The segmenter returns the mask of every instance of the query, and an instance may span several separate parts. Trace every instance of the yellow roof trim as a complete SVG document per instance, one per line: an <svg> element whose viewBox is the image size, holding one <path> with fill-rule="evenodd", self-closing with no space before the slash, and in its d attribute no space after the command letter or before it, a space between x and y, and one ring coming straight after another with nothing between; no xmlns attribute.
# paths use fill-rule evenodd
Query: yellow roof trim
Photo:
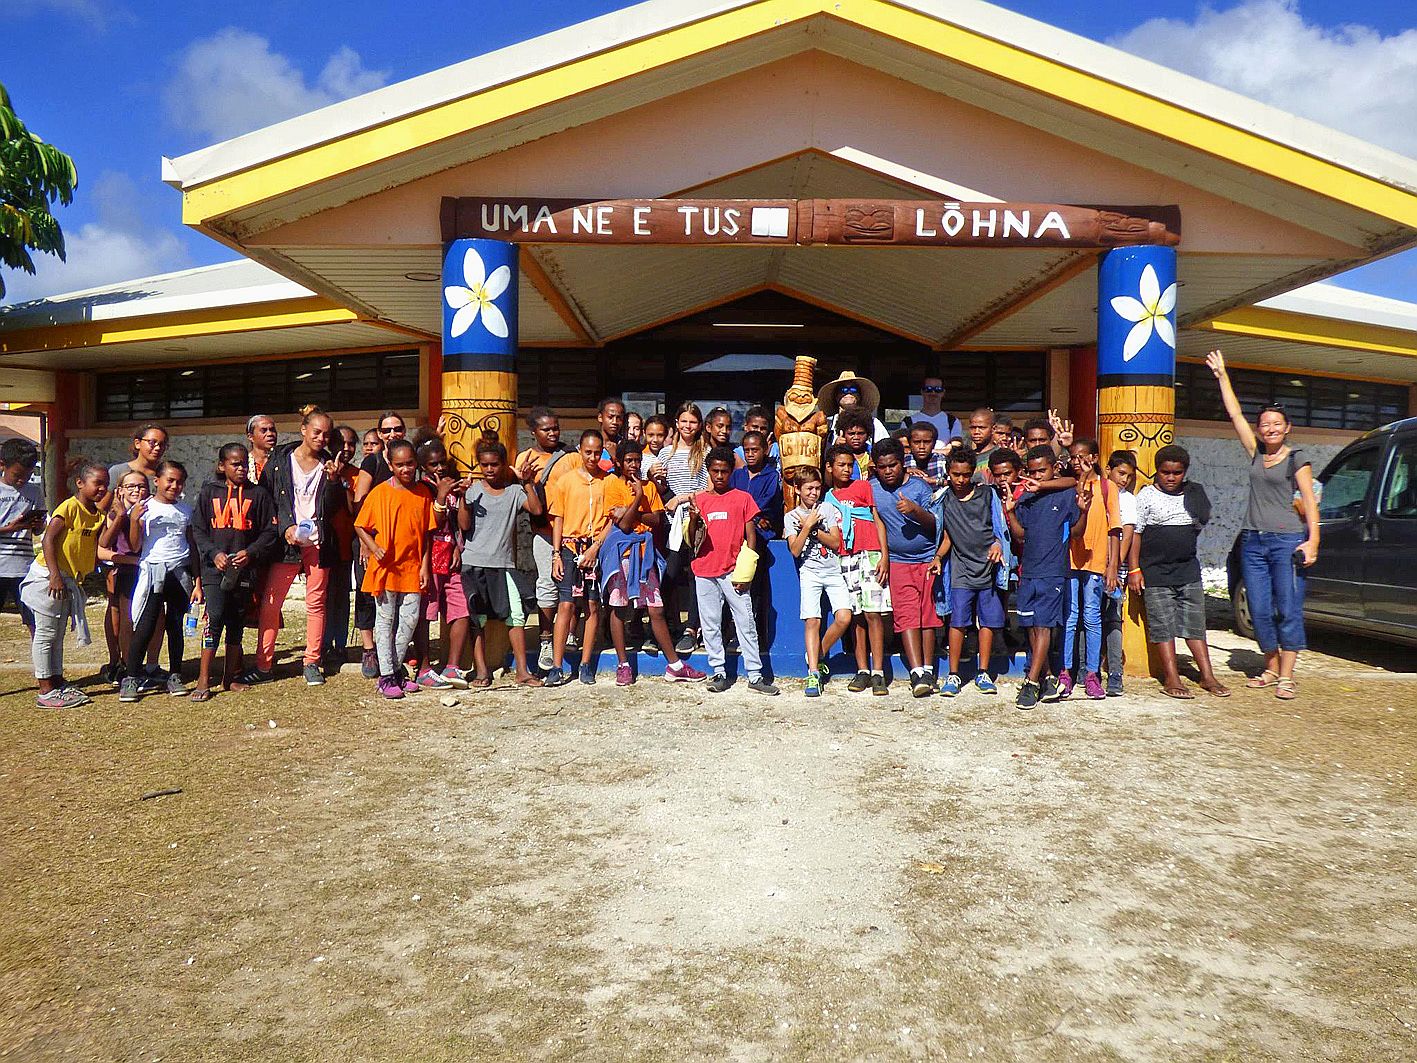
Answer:
<svg viewBox="0 0 1417 1063"><path fill-rule="evenodd" d="M1417 195L1288 146L1011 45L882 0L761 0L514 81L324 143L185 190L182 220L198 227L226 215L474 129L815 16L825 16L883 35L1125 124L1238 164L1256 172L1417 229Z"/></svg>
<svg viewBox="0 0 1417 1063"><path fill-rule="evenodd" d="M1417 333L1369 323L1340 320L1313 315L1298 314L1264 307L1250 307L1236 309L1210 321L1187 327L1221 333L1370 352L1417 357Z"/></svg>
<svg viewBox="0 0 1417 1063"><path fill-rule="evenodd" d="M305 297L240 307L221 307L167 314L39 327L8 333L0 332L0 353L8 354L104 346L145 341L177 340L186 338L320 325L345 324L360 321L359 315L322 297Z"/></svg>

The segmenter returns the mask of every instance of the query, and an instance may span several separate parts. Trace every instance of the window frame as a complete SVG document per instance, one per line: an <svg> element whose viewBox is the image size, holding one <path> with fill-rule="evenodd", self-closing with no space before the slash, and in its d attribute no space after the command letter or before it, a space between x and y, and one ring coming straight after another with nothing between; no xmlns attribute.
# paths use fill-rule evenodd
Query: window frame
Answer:
<svg viewBox="0 0 1417 1063"><path fill-rule="evenodd" d="M1385 480L1383 459L1386 448L1382 442L1375 442L1368 445L1357 447L1338 456L1323 470L1322 491L1318 506L1318 517L1321 524L1327 522L1345 523L1362 519L1369 513L1374 500L1375 486ZM1333 478L1333 473L1360 456L1372 456L1375 460L1360 501L1361 507L1359 512L1353 514L1324 516L1324 506L1328 493L1328 487Z"/></svg>

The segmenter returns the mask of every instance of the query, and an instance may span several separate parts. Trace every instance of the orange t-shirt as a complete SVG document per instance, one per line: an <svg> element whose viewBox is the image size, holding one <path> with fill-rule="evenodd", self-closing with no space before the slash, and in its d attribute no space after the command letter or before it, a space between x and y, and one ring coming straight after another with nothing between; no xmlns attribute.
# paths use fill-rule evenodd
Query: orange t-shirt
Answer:
<svg viewBox="0 0 1417 1063"><path fill-rule="evenodd" d="M1105 574L1109 535L1121 530L1118 502L1118 489L1110 483L1104 488L1101 477L1094 477L1091 487L1091 501L1082 513L1083 535L1070 539L1070 564L1074 570Z"/></svg>
<svg viewBox="0 0 1417 1063"><path fill-rule="evenodd" d="M370 556L361 589L373 596L385 591L419 593L419 577L425 542L436 525L431 492L422 484L406 489L397 487L393 481L385 481L373 489L365 499L354 525L370 532L385 552L383 560Z"/></svg>
<svg viewBox="0 0 1417 1063"><path fill-rule="evenodd" d="M563 519L562 534L563 541L575 538L595 537L605 530L609 522L609 507L606 500L606 485L609 478L588 474L582 463L576 472L563 475L554 470L551 481L547 485L548 512Z"/></svg>
<svg viewBox="0 0 1417 1063"><path fill-rule="evenodd" d="M617 474L605 478L605 503L608 511L620 506L627 506L633 501L634 493L633 488ZM637 522L635 530L639 532L650 530L650 525L643 519L643 515L660 511L665 509L657 488L651 481L643 480L643 492L639 507L641 517Z"/></svg>

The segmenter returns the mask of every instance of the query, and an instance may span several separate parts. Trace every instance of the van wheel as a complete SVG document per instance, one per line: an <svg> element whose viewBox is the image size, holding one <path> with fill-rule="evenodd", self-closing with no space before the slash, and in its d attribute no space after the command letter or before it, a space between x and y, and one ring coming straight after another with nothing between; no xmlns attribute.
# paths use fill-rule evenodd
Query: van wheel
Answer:
<svg viewBox="0 0 1417 1063"><path fill-rule="evenodd" d="M1233 625L1237 634L1246 639L1253 639L1254 631L1246 587L1242 581L1232 591L1231 596Z"/></svg>

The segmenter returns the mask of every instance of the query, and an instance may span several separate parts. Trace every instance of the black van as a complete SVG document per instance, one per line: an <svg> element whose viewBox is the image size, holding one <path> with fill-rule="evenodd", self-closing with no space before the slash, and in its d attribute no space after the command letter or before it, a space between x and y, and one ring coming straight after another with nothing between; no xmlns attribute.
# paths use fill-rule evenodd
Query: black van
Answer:
<svg viewBox="0 0 1417 1063"><path fill-rule="evenodd" d="M1389 640L1417 645L1417 416L1371 431L1342 450L1317 477L1323 487L1320 505L1320 549L1317 563L1307 571L1306 624L1368 634ZM1253 637L1248 600L1243 583L1237 539L1226 562L1235 628L1244 637Z"/></svg>

